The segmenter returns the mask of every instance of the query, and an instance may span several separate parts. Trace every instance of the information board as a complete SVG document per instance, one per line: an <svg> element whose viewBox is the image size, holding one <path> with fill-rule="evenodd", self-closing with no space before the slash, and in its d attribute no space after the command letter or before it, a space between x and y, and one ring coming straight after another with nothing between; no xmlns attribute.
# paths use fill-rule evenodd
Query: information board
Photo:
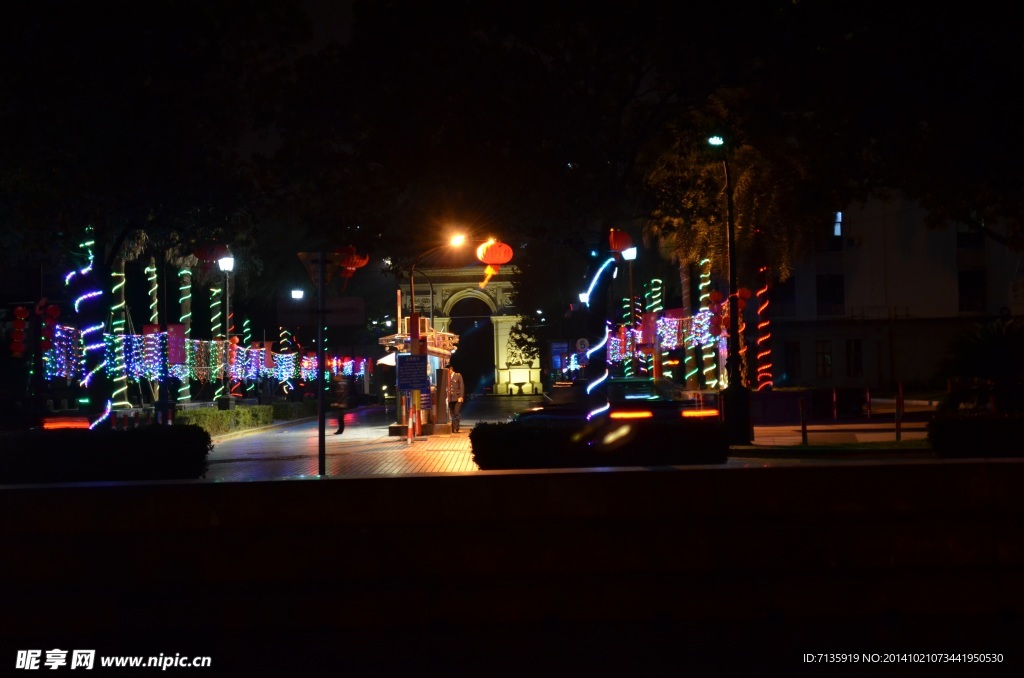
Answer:
<svg viewBox="0 0 1024 678"><path fill-rule="evenodd" d="M429 390L429 380L427 370L427 355L408 355L398 354L396 368L396 387L399 391L406 390Z"/></svg>

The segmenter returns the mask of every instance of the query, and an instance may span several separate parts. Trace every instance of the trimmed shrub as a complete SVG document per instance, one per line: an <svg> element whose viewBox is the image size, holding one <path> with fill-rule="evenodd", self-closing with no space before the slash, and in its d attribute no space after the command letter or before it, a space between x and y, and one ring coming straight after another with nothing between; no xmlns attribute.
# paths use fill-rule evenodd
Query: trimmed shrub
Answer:
<svg viewBox="0 0 1024 678"><path fill-rule="evenodd" d="M231 410L220 410L216 408L201 408L182 410L175 415L175 425L185 424L198 426L214 436L271 424L274 418L274 408L268 405L255 405L235 408Z"/></svg>
<svg viewBox="0 0 1024 678"><path fill-rule="evenodd" d="M278 420L291 420L309 417L317 415L317 401L313 399L296 402L277 402L273 403L273 419Z"/></svg>
<svg viewBox="0 0 1024 678"><path fill-rule="evenodd" d="M928 441L939 458L1015 457L1024 456L1020 450L1020 439L1024 424L1024 414L996 414L991 412L971 411L964 411L942 414L932 418L928 425Z"/></svg>
<svg viewBox="0 0 1024 678"><path fill-rule="evenodd" d="M602 424L591 427L569 427L552 422L525 424L519 422L497 423L479 422L470 433L474 461L482 469L548 468L624 466L653 466L724 463L728 457L728 445L724 430L718 422L697 422L671 427L638 427L615 429Z"/></svg>
<svg viewBox="0 0 1024 678"><path fill-rule="evenodd" d="M171 426L153 425L125 431L69 429L48 431L11 432L0 434L0 483L29 483L191 479L203 477L207 470L207 457L213 446L209 433L198 426L178 424Z"/></svg>

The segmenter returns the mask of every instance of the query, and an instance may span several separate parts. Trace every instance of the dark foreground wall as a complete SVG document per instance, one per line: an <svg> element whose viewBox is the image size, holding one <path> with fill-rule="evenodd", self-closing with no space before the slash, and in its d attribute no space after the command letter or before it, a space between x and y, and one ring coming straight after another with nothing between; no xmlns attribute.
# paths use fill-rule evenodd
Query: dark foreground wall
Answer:
<svg viewBox="0 0 1024 678"><path fill-rule="evenodd" d="M45 649L60 642L78 647L91 643L125 652L209 652L223 672L290 671L305 660L307 676L353 665L370 670L415 657L415 665L466 661L477 670L526 668L540 662L569 661L568 670L667 661L713 672L740 661L745 669L799 667L803 652L882 653L916 643L919 651L949 652L959 637L972 652L1000 652L1020 662L1006 643L1021 632L1024 593L1024 467L1009 459L871 465L536 472L495 472L461 476L379 477L251 483L195 482L58 487L13 487L0 490L1 665L12 643Z"/></svg>

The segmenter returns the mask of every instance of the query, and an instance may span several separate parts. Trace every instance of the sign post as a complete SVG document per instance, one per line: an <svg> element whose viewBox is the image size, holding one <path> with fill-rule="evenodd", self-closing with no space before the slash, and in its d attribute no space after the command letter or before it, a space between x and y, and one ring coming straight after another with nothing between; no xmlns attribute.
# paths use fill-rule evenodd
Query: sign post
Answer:
<svg viewBox="0 0 1024 678"><path fill-rule="evenodd" d="M396 358L396 388L400 391L411 391L412 393L409 399L409 441L411 444L412 431L419 432L419 420L420 392L429 392L429 380L427 374L427 354L419 355L413 354L409 355L399 354Z"/></svg>

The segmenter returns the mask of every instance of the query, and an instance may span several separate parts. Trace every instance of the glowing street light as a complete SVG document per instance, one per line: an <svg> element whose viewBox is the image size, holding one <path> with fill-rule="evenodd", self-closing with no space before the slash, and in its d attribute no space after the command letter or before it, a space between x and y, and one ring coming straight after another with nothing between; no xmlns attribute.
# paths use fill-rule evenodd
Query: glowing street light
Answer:
<svg viewBox="0 0 1024 678"><path fill-rule="evenodd" d="M707 140L710 145L723 148L723 163L727 203L727 249L729 272L730 325L728 335L726 368L728 377L728 384L723 394L725 428L731 444L751 444L750 392L742 383L739 349L739 303L737 277L733 191L729 167L729 149L722 136L712 136Z"/></svg>

